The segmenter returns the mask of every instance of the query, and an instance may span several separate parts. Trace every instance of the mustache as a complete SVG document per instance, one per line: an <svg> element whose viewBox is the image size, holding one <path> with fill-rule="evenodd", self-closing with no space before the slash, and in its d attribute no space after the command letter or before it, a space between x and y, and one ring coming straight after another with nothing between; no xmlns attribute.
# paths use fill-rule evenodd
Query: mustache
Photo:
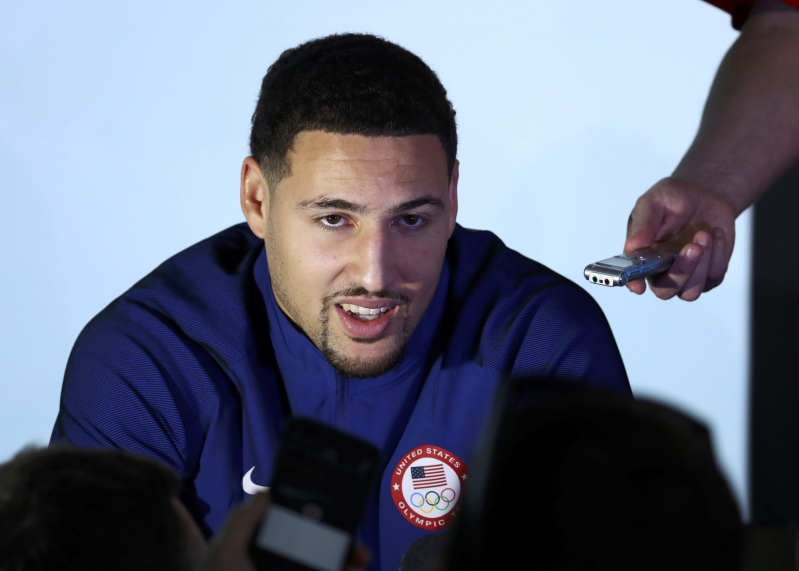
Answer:
<svg viewBox="0 0 799 571"><path fill-rule="evenodd" d="M410 302L410 297L398 290L387 288L374 292L368 290L362 286L355 284L351 284L340 289L325 296L323 301L326 307L330 304L332 300L338 297L351 297L368 296L376 298L380 298L394 300L406 303Z"/></svg>

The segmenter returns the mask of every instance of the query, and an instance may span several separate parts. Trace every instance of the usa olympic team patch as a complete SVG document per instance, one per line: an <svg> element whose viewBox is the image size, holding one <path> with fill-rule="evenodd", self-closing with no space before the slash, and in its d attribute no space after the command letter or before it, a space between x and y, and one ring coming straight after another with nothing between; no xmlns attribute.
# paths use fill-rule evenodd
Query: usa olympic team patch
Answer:
<svg viewBox="0 0 799 571"><path fill-rule="evenodd" d="M408 452L398 463L391 478L391 492L395 505L408 522L423 529L441 529L450 525L456 516L463 485L467 479L467 469L463 461L449 451L433 445L424 445Z"/></svg>

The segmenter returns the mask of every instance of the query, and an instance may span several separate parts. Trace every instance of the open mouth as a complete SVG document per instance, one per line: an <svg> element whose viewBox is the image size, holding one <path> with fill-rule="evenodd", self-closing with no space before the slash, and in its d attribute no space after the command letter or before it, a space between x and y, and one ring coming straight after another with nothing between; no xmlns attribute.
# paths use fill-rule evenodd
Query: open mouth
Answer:
<svg viewBox="0 0 799 571"><path fill-rule="evenodd" d="M363 305L348 303L342 303L336 304L335 308L346 333L354 339L368 339L375 340L380 338L389 332L393 319L397 315L399 306L387 300L379 301L370 300ZM368 304L376 307L364 307Z"/></svg>
<svg viewBox="0 0 799 571"><path fill-rule="evenodd" d="M380 317L393 308L387 306L375 308L368 308L352 304L345 304L347 303L339 305L347 314L354 318L364 321L372 321Z"/></svg>

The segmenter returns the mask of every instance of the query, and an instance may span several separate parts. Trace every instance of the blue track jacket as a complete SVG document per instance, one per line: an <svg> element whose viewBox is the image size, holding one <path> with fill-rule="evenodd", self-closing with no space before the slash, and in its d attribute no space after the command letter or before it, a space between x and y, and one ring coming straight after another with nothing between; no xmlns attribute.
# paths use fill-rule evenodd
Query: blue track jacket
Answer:
<svg viewBox="0 0 799 571"><path fill-rule="evenodd" d="M263 243L242 223L201 242L172 257L103 310L81 332L67 364L59 412L52 438L83 446L117 448L150 455L179 470L183 484L181 497L207 536L219 528L231 507L246 498L253 485L268 486L282 427L289 414L311 417L372 442L383 452L384 474L369 504L358 538L373 552L372 569L396 570L407 547L424 535L447 527L452 520L462 486L468 486L468 469L474 446L491 409L497 382L510 375L553 377L627 393L631 392L620 355L602 311L584 289L506 247L493 233L457 227L450 241L435 297L410 339L406 355L396 369L373 380L340 378L314 345L284 316L273 296Z"/></svg>

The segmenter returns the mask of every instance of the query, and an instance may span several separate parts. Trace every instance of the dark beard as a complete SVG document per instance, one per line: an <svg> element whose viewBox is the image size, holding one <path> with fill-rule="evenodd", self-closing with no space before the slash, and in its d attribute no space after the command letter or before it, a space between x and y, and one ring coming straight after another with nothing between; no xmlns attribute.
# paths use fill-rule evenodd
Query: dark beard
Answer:
<svg viewBox="0 0 799 571"><path fill-rule="evenodd" d="M310 339L340 376L350 378L373 378L384 374L394 369L404 357L407 344L410 334L410 318L409 299L407 295L391 290L384 290L373 294L361 286L353 285L328 295L323 300L323 307L315 328L310 327L298 319L301 314L294 306L283 288L283 278L279 264L275 264L275 268L270 268L273 293L291 322ZM329 325L329 315L333 299L340 296L360 296L369 295L406 302L397 309L402 313L394 318L402 318L402 330L396 346L390 353L379 359L362 359L349 357L336 350L331 344ZM379 341L379 339L354 339L354 341L367 344Z"/></svg>
<svg viewBox="0 0 799 571"><path fill-rule="evenodd" d="M351 358L338 352L330 343L329 316L333 297L367 295L371 293L359 286L355 286L344 291L337 292L325 297L318 323L320 335L317 346L327 360L335 369L338 374L343 377L360 379L378 377L394 369L401 361L405 354L408 340L410 336L409 325L409 307L407 296L396 292L381 291L371 295L375 296L406 301L398 310L402 314L395 316L402 319L402 330L396 346L390 353L378 359ZM379 339L352 339L356 342L367 344L379 341Z"/></svg>

